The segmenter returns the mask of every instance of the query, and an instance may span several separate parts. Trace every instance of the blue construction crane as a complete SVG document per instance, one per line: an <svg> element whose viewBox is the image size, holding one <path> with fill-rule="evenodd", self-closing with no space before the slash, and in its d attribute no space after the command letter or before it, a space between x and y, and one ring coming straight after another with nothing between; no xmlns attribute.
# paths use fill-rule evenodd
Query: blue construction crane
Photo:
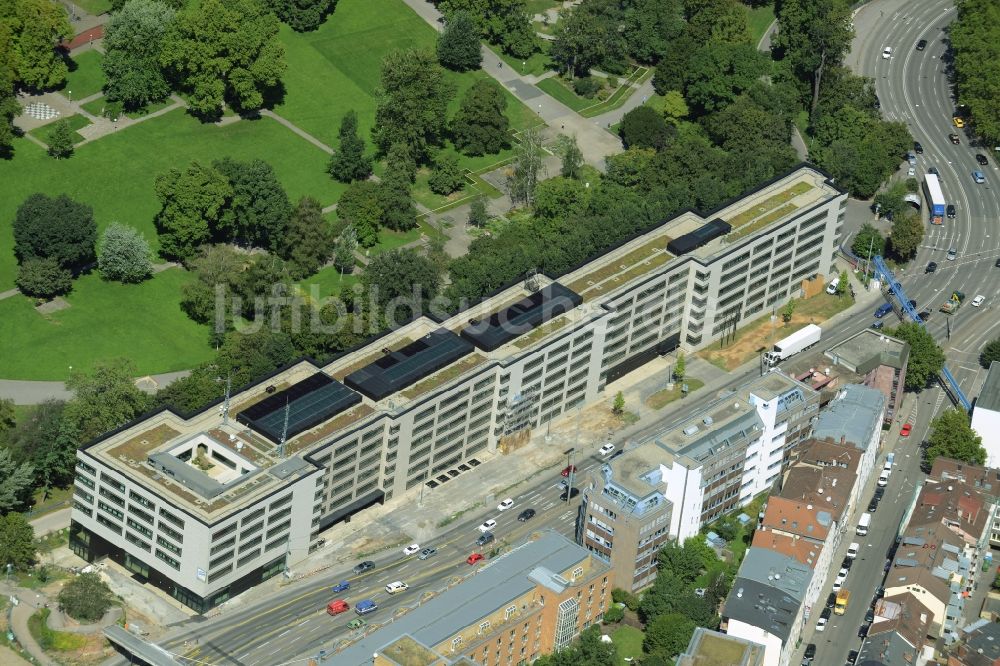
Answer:
<svg viewBox="0 0 1000 666"><path fill-rule="evenodd" d="M924 322L910 303L901 284L896 279L892 272L887 266L881 256L874 256L873 261L875 274L879 276L885 286L888 293L894 295L898 301L901 309L909 316L911 320L919 325L924 327ZM956 379L947 367L942 367L941 374L944 379L943 386L967 412L971 411L971 404L962 391Z"/></svg>

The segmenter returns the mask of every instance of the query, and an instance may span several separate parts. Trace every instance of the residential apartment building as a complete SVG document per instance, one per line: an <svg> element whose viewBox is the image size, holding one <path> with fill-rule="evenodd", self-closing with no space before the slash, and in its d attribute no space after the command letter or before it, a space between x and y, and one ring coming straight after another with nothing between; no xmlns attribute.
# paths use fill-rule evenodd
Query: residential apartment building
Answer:
<svg viewBox="0 0 1000 666"><path fill-rule="evenodd" d="M982 443L987 453L986 466L994 468L1000 468L1000 362L993 361L988 370L986 378L973 407L971 424L972 428L982 439Z"/></svg>
<svg viewBox="0 0 1000 666"><path fill-rule="evenodd" d="M988 620L979 620L961 630L961 642L948 653L947 666L1000 666L1000 623L993 622Z"/></svg>
<svg viewBox="0 0 1000 666"><path fill-rule="evenodd" d="M610 565L615 587L636 592L652 583L657 573L657 552L671 538L670 527L673 504L664 496L665 484L661 472L662 451L655 445L647 445L625 453L601 466L594 477L584 482L587 486L580 512L581 518L577 523L577 542Z"/></svg>
<svg viewBox="0 0 1000 666"><path fill-rule="evenodd" d="M759 644L698 626L694 633L685 652L678 656L675 666L763 666L764 650Z"/></svg>
<svg viewBox="0 0 1000 666"><path fill-rule="evenodd" d="M934 647L926 642L931 623L931 614L915 595L908 593L902 593L892 596L887 596L879 600L874 607L874 620L862 645L855 663L860 664L881 664L885 666L924 666L934 657Z"/></svg>
<svg viewBox="0 0 1000 666"><path fill-rule="evenodd" d="M910 349L908 343L869 328L864 330L825 351L824 355L831 359L834 363L860 376L863 385L880 391L886 397L885 422L890 423L897 417L901 403Z"/></svg>
<svg viewBox="0 0 1000 666"><path fill-rule="evenodd" d="M992 513L993 517L989 529L989 542L991 547L996 548L1000 547L1000 493L1000 470L990 467L973 465L942 457L937 457L934 462L928 479L942 483L957 480L967 484L977 491L983 501L993 505Z"/></svg>
<svg viewBox="0 0 1000 666"><path fill-rule="evenodd" d="M582 630L600 621L610 602L612 586L607 565L555 531L545 531L538 537L488 562L475 574L366 635L332 656L332 662L340 666L370 666L374 664L413 663L395 658L400 653L422 652L428 660L414 663L452 663L463 658L483 666L508 666L530 663L542 655L567 646Z"/></svg>
<svg viewBox="0 0 1000 666"><path fill-rule="evenodd" d="M875 468L882 441L882 427L890 400L882 391L865 385L848 384L839 391L820 413L813 426L813 435L816 439L830 441L855 447L862 453L856 468L857 482L852 484L852 495L849 502L851 510L861 502L860 496Z"/></svg>
<svg viewBox="0 0 1000 666"><path fill-rule="evenodd" d="M841 232L846 195L812 167L800 167L704 217L688 211L559 277L538 275L446 319L422 316L320 367L308 361L294 363L196 414L183 416L162 409L80 448L71 540L75 551L88 559L109 556L200 612L299 561L317 547L322 531L376 504L385 503L424 483L433 487L497 451L506 451L526 441L534 428L600 397L605 385L666 350L705 346L731 327L759 316L798 292L803 279L828 273ZM704 516L720 515L775 477L779 465L762 460L774 450L760 450L762 468L750 468L731 498L727 472L712 481ZM287 494L294 497L286 531L274 531L269 523L258 549L255 532L244 533L270 506ZM122 499L132 492L178 519L144 523L142 502L121 506L102 497L101 490ZM775 410L775 438L794 431L779 413L780 395L755 411ZM684 528L697 531L696 516Z"/></svg>

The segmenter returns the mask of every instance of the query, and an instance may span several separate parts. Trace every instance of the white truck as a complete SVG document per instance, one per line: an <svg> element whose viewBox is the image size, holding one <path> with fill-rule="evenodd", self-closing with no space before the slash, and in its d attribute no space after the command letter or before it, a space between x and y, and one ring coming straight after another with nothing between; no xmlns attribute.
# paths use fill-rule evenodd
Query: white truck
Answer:
<svg viewBox="0 0 1000 666"><path fill-rule="evenodd" d="M868 512L862 513L862 515L856 528L856 535L863 536L867 535L872 519L872 514Z"/></svg>
<svg viewBox="0 0 1000 666"><path fill-rule="evenodd" d="M818 325L810 324L774 344L773 349L765 353L765 361L770 368L782 361L816 344L821 338L822 330Z"/></svg>

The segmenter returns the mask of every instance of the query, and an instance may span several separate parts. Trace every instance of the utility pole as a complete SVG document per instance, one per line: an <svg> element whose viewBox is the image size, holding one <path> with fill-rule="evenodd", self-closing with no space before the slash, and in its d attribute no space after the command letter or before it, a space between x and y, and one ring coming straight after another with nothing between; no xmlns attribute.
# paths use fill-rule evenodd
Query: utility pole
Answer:
<svg viewBox="0 0 1000 666"><path fill-rule="evenodd" d="M572 491L574 483L574 475L573 460L575 451L575 447L572 447L564 452L568 459L568 468L569 472L567 477L568 483L566 494L567 500L566 498L567 503L571 501L572 497ZM578 428L579 426L579 419L578 421Z"/></svg>

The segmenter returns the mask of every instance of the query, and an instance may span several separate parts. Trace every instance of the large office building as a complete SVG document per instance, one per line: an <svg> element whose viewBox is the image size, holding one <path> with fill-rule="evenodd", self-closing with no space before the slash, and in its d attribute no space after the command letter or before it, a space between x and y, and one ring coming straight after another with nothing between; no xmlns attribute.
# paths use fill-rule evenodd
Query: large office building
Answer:
<svg viewBox="0 0 1000 666"><path fill-rule="evenodd" d="M982 444L987 453L986 466L993 468L1000 468L1000 361L993 361L988 370L986 378L973 407L971 422L971 427L982 439Z"/></svg>
<svg viewBox="0 0 1000 666"><path fill-rule="evenodd" d="M472 663L484 666L515 666L533 662L540 656L568 646L581 631L600 621L611 602L611 586L606 565L583 549L556 532L546 531L536 539L515 548L485 565L471 577L362 637L332 656L332 663L343 666L434 664Z"/></svg>
<svg viewBox="0 0 1000 666"><path fill-rule="evenodd" d="M688 211L559 277L538 275L446 319L422 316L320 367L308 361L297 362L191 416L161 410L79 448L71 546L86 559L108 556L192 607L202 611L297 562L317 547L323 530L375 504L384 503L421 484L433 484L495 452L526 440L534 428L601 396L605 385L666 350L703 347L735 326L769 312L800 291L802 280L829 273L841 232L847 197L817 170L804 166L705 216Z"/></svg>

